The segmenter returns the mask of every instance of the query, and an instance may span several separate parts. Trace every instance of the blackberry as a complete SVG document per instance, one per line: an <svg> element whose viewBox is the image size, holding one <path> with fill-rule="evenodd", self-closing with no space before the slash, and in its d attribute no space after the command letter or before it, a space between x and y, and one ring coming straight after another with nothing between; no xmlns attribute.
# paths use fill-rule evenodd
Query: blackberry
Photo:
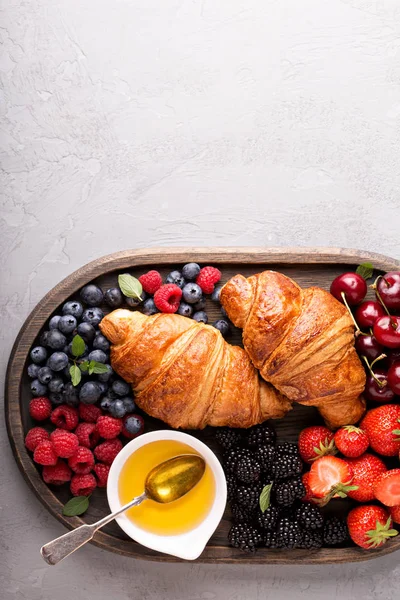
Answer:
<svg viewBox="0 0 400 600"><path fill-rule="evenodd" d="M232 526L228 534L228 539L231 546L242 549L243 551L250 552L255 552L257 547L261 544L263 540L262 536L255 527L247 523L240 523Z"/></svg>
<svg viewBox="0 0 400 600"><path fill-rule="evenodd" d="M231 501L235 496L236 489L238 484L237 481L236 477L232 474L227 474L226 476L227 490L227 497L228 501Z"/></svg>
<svg viewBox="0 0 400 600"><path fill-rule="evenodd" d="M291 549L296 547L301 541L301 530L299 524L295 521L289 518L285 517L279 520L277 531L277 543L279 547Z"/></svg>
<svg viewBox="0 0 400 600"><path fill-rule="evenodd" d="M277 504L287 507L291 506L296 499L300 499L304 497L305 493L305 489L300 477L295 477L295 478L285 481L279 483L275 485L275 497Z"/></svg>
<svg viewBox="0 0 400 600"><path fill-rule="evenodd" d="M239 505L246 507L250 510L255 510L259 503L259 497L262 487L259 485L255 486L239 485L236 490L236 500Z"/></svg>
<svg viewBox="0 0 400 600"><path fill-rule="evenodd" d="M266 531L264 535L264 543L265 547L270 548L279 548L277 536L277 532L275 531Z"/></svg>
<svg viewBox="0 0 400 600"><path fill-rule="evenodd" d="M273 466L275 454L275 446L263 446L258 449L255 455L256 459L260 465L262 470L266 472L270 472Z"/></svg>
<svg viewBox="0 0 400 600"><path fill-rule="evenodd" d="M224 456L224 465L225 471L232 473L235 471L238 460L246 456L252 457L252 454L250 450L237 447L233 447L226 452Z"/></svg>
<svg viewBox="0 0 400 600"><path fill-rule="evenodd" d="M275 431L271 426L266 423L263 423L258 425L254 426L247 431L247 444L251 447L257 448L263 446L275 445L276 439L276 435Z"/></svg>
<svg viewBox="0 0 400 600"><path fill-rule="evenodd" d="M261 466L254 457L250 456L244 456L239 458L236 465L235 472L236 476L241 482L250 484L258 482L260 478L261 472Z"/></svg>
<svg viewBox="0 0 400 600"><path fill-rule="evenodd" d="M234 522L240 523L247 522L252 522L254 519L255 511L235 503L231 505L232 518Z"/></svg>
<svg viewBox="0 0 400 600"><path fill-rule="evenodd" d="M322 514L319 508L311 503L307 502L301 504L296 511L296 519L299 523L301 527L307 530L313 530L322 528L324 523L324 519Z"/></svg>
<svg viewBox="0 0 400 600"><path fill-rule="evenodd" d="M276 448L276 452L278 456L281 455L288 455L286 454L295 455L299 455L299 452L297 444L288 442L286 442L279 444Z"/></svg>
<svg viewBox="0 0 400 600"><path fill-rule="evenodd" d="M218 428L215 433L215 438L221 447L225 449L229 449L234 446L238 445L242 437L241 433L239 430L231 428Z"/></svg>
<svg viewBox="0 0 400 600"><path fill-rule="evenodd" d="M323 536L321 530L313 530L315 531L304 530L301 535L301 539L297 546L298 548L305 549L317 549L322 547L323 543Z"/></svg>
<svg viewBox="0 0 400 600"><path fill-rule="evenodd" d="M347 526L345 521L342 520L337 517L333 517L326 520L324 525L323 534L323 541L325 545L330 546L335 546L343 543L349 539L349 535Z"/></svg>
<svg viewBox="0 0 400 600"><path fill-rule="evenodd" d="M279 516L279 510L277 507L270 505L263 513L260 509L256 515L256 521L260 529L267 531L271 531L275 530L278 522Z"/></svg>
<svg viewBox="0 0 400 600"><path fill-rule="evenodd" d="M303 466L300 456L293 454L284 454L276 453L274 462L273 467L273 473L276 480L287 479L301 474Z"/></svg>

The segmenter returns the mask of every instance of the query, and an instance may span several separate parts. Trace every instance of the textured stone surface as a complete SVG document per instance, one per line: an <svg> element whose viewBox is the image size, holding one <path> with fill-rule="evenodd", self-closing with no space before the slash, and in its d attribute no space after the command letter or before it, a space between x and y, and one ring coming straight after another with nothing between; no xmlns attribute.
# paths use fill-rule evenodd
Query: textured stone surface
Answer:
<svg viewBox="0 0 400 600"><path fill-rule="evenodd" d="M155 245L330 245L363 248L399 257L400 201L400 6L397 0L223 0L68 0L3 0L0 33L1 120L1 230L2 284L0 288L2 377L14 337L33 305L64 276L91 259L122 248ZM28 489L16 469L1 422L1 597L5 600L67 600L74 598L173 600L205 600L354 598L395 600L400 584L400 568L396 554L370 563L329 567L238 567L189 564L172 566L133 561L88 547L56 568L46 567L37 553L40 545L63 532L62 527L48 515Z"/></svg>

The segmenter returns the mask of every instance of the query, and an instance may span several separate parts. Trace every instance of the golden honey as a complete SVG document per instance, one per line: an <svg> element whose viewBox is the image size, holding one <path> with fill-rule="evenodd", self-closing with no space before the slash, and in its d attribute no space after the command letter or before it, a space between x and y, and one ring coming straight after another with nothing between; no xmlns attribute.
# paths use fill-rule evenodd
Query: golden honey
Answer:
<svg viewBox="0 0 400 600"><path fill-rule="evenodd" d="M215 481L211 468L206 464L205 473L197 485L184 496L168 504L161 504L149 499L145 500L140 506L133 507L126 512L127 517L137 526L146 531L160 535L176 535L187 532L195 528L205 519L211 508L215 497ZM163 440L150 443L136 450L127 460L123 466L119 478L119 496L121 504L129 502L133 497L141 495L144 490L145 480L151 469L168 459L181 454L197 454L194 449L184 443L173 440Z"/></svg>

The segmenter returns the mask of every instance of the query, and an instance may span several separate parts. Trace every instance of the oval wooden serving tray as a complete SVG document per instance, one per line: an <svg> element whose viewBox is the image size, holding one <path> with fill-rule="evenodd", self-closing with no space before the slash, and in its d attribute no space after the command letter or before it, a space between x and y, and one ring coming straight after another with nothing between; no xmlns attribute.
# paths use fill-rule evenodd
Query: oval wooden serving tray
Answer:
<svg viewBox="0 0 400 600"><path fill-rule="evenodd" d="M360 262L370 261L378 271L400 270L400 262L384 256L361 251L331 248L299 248L295 249L273 248L245 248L158 248L122 251L96 260L77 270L52 289L35 308L25 322L15 342L8 366L5 389L5 409L8 434L17 463L26 481L45 507L70 530L85 522L91 523L107 513L108 507L104 491L96 490L89 509L83 517L68 518L62 515L62 506L69 497L69 489L51 489L45 484L24 445L24 436L32 424L28 411L30 396L29 380L26 373L26 366L29 349L54 311L84 285L93 280L104 288L115 285L118 273L128 271L137 276L151 268L159 268L164 275L174 266L193 261L203 264L214 264L220 267L224 281L239 272L247 276L266 269L278 270L293 278L303 287L315 285L328 289L333 278L346 270L354 270ZM336 563L366 560L390 553L400 548L400 536L390 541L380 549L368 552L356 547L311 551L301 550L270 550L265 548L250 556L227 545L227 534L230 526L229 509L199 560L203 562L242 563ZM130 540L113 522L95 535L93 543L101 548L134 557L162 561L177 561L178 559L152 551ZM275 422L279 440L296 441L298 433L303 427L321 422L315 409L297 406L283 420ZM216 451L210 428L200 432L189 432L207 443ZM162 422L146 417L146 431L167 427ZM219 316L219 309L210 300L207 309L211 320ZM240 332L235 330L229 342L240 344ZM338 501L330 503L338 505Z"/></svg>

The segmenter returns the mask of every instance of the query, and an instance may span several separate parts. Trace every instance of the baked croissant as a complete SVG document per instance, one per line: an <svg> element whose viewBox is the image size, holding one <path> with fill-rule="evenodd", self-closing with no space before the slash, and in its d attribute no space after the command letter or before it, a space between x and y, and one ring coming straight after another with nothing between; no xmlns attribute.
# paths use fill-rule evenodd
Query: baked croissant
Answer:
<svg viewBox="0 0 400 600"><path fill-rule="evenodd" d="M147 414L162 420L175 428L201 429L208 425L246 428L270 418L283 417L292 404L270 385L261 380L243 348L229 345L215 328L175 314L157 314L147 317L137 311L118 309L107 315L100 323L101 332L111 341L111 363L114 370L132 386L135 392L135 401Z"/></svg>
<svg viewBox="0 0 400 600"><path fill-rule="evenodd" d="M366 380L365 372L354 348L354 326L346 308L329 293L317 287L302 289L292 280L284 275L273 271L266 271L247 278L237 275L227 282L221 291L221 302L232 322L243 331L243 344L254 365L260 371L261 376L289 399L307 405L316 406L329 426L333 428L358 422L365 410L365 403L361 396Z"/></svg>

